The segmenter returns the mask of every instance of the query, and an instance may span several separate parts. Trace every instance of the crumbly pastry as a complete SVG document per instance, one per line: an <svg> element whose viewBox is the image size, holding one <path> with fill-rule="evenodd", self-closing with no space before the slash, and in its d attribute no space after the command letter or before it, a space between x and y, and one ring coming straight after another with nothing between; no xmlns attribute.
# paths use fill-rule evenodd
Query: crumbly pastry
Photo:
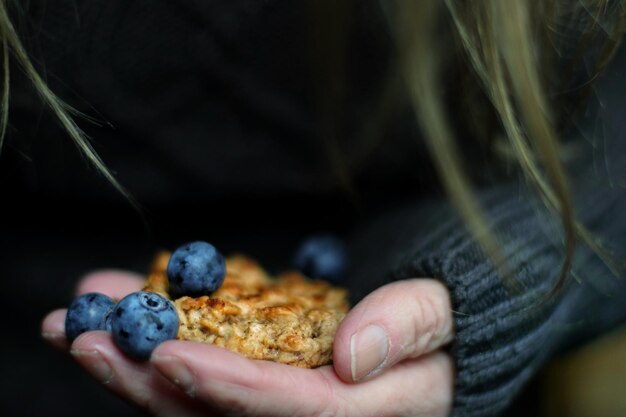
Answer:
<svg viewBox="0 0 626 417"><path fill-rule="evenodd" d="M348 310L347 294L344 289L332 287L326 282L309 280L297 272L286 272L272 279L254 260L241 256L234 256L226 259L226 277L221 287L209 296L194 298L184 296L173 301L181 320L177 339L205 342L221 346L250 358L268 360L305 368L312 368L331 363L333 341L338 325ZM157 257L150 273L144 290L156 292L170 299L166 271L170 253L162 252Z"/></svg>

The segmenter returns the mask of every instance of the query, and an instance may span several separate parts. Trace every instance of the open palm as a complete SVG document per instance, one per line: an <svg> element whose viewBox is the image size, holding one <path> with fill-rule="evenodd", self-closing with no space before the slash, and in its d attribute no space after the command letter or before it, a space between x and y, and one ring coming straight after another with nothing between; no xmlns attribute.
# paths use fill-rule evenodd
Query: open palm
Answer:
<svg viewBox="0 0 626 417"><path fill-rule="evenodd" d="M155 415L176 417L237 415L246 416L415 416L442 417L450 412L453 382L452 359L439 349L453 338L452 321L448 292L441 283L428 279L414 279L389 284L372 293L351 310L339 327L334 346L334 364L314 369L302 369L276 363L249 359L215 346L187 341L171 341L159 345L148 362L137 362L127 357L116 346L107 332L95 331L82 334L70 346L64 334L64 321L66 310L55 310L44 319L42 327L44 337L55 346L69 351L88 372L111 390ZM81 281L77 293L98 292L117 298L142 287L142 279L135 274L117 271L106 271L91 274Z"/></svg>

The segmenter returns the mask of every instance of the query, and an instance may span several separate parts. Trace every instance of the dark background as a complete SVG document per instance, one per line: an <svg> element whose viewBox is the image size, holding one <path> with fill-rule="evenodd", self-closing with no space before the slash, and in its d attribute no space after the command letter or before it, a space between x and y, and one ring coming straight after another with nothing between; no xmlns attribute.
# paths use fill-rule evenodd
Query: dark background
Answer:
<svg viewBox="0 0 626 417"><path fill-rule="evenodd" d="M40 336L40 322L50 310L68 306L73 297L73 290L82 275L96 269L125 269L145 273L156 250L163 248L172 249L188 240L203 239L214 243L225 253L240 252L249 253L275 271L288 267L291 254L300 236L299 220L288 214L277 219L277 212L266 211L267 201L238 201L235 208L216 209L210 206L181 204L178 208L164 208L155 215L153 210L147 227L140 216L126 203L105 206L78 200L57 200L32 195L27 197L5 192L6 199L0 221L1 237L0 242L1 260L0 274L3 278L5 298L1 323L6 332L2 345L3 363L0 381L0 416L82 416L141 415L136 410L106 391L83 372L67 354L53 350ZM285 201L284 206L297 213L300 207L293 201ZM306 226L315 228L315 221L309 221Z"/></svg>
<svg viewBox="0 0 626 417"><path fill-rule="evenodd" d="M364 199L357 200L336 184L324 149L310 140L317 133L312 108L310 62L303 48L308 36L305 11L283 0L270 2L245 1L229 6L224 2L189 2L147 1L17 2L12 16L32 59L54 92L97 121L77 119L110 169L142 206L138 213L82 156L39 99L17 66L12 67L10 126L0 159L0 274L6 295L0 321L8 336L2 339L3 366L0 381L0 416L122 416L141 414L91 380L68 356L47 346L40 336L40 322L49 311L69 305L80 277L95 269L125 269L145 273L156 250L173 249L189 240L207 240L224 253L243 252L257 259L273 272L288 267L295 247L308 234L327 230L344 237L365 217L391 203L382 197L390 191L385 171L398 175L394 154L374 174L357 180ZM367 102L373 89L359 89L345 107L358 109L346 118L348 124L360 123L359 103ZM380 66L372 59L367 71L358 71L355 82L370 87L372 78L380 76ZM381 39L369 39L357 54L368 56ZM398 151L403 158L413 158L410 153Z"/></svg>
<svg viewBox="0 0 626 417"><path fill-rule="evenodd" d="M61 2L46 9L43 1L23 2L29 19L15 19L35 62L53 90L77 108L98 119L98 124L80 121L98 153L143 208L140 213L85 161L39 100L17 68L13 68L10 128L0 158L0 269L3 299L0 323L4 331L0 380L0 416L133 416L142 414L91 380L66 354L48 347L40 336L40 322L50 310L68 306L80 277L96 269L126 269L145 274L155 251L199 239L214 243L223 253L241 252L251 255L273 272L288 268L295 247L308 234L328 231L347 238L372 216L402 202L400 196L419 197L437 182L418 142L405 143L400 139L416 137L411 122L387 125L386 147L378 147L353 176L353 189L339 186L326 152L313 139L321 122L328 122L323 111L315 113L314 92L320 85L310 78L311 59L301 52L307 40L305 12L288 1L237 1L237 7L225 7L226 2L182 2L174 9L168 1L95 1ZM373 111L362 104L376 101L376 82L385 71L380 56L387 40L379 37L381 21L359 15L366 28L350 53L357 67L347 69L354 76L342 107L328 109L343 116L338 131L354 133ZM523 397L512 408L510 415L539 415L537 385L532 383ZM345 283L361 295L378 286L375 282L362 283L354 276ZM342 150L351 151L359 136L346 135Z"/></svg>

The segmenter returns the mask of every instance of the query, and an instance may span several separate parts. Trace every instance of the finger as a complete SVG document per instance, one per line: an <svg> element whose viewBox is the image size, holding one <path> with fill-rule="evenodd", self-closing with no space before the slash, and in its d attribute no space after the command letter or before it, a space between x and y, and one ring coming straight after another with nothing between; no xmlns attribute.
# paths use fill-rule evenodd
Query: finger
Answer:
<svg viewBox="0 0 626 417"><path fill-rule="evenodd" d="M78 337L72 345L71 353L84 369L88 371L93 377L114 392L151 413L158 416L187 417L207 416L206 411L201 404L192 400L178 389L151 366L149 362L137 362L127 357L115 346L109 333L101 331L86 332Z"/></svg>
<svg viewBox="0 0 626 417"><path fill-rule="evenodd" d="M84 294L90 292L98 292L109 296L114 299L118 300L122 298L126 295L132 292L139 291L143 286L145 281L145 277L135 273L125 271L109 270L91 272L81 280L76 291L78 295Z"/></svg>
<svg viewBox="0 0 626 417"><path fill-rule="evenodd" d="M65 318L67 309L58 309L48 314L44 319L41 326L41 334L44 339L53 346L61 350L66 351L69 349L69 344L65 335Z"/></svg>
<svg viewBox="0 0 626 417"><path fill-rule="evenodd" d="M76 291L78 295L90 292L98 292L109 296L117 300L129 293L141 289L143 284L143 280L141 276L134 273L122 271L107 270L90 273L81 280ZM41 326L41 333L43 338L53 346L62 350L67 351L70 345L65 336L65 321L66 309L60 309L52 312L45 317Z"/></svg>
<svg viewBox="0 0 626 417"><path fill-rule="evenodd" d="M333 349L333 358L335 371L343 381L350 382L362 381L371 378L407 358L414 358L432 351L450 342L453 337L453 320L449 295L445 286L438 281L429 279L414 279L391 283L378 289L369 295L350 311L338 328Z"/></svg>
<svg viewBox="0 0 626 417"><path fill-rule="evenodd" d="M320 415L320 405L328 401L328 392L326 382L319 373L278 363L251 360L222 348L206 344L190 342L173 341L162 344L153 353L151 360L157 370L177 385L188 395L203 401L212 408L236 415L254 416L291 417L299 415ZM301 400L293 401L285 401L285 394ZM303 400L307 398L315 398L322 402Z"/></svg>
<svg viewBox="0 0 626 417"><path fill-rule="evenodd" d="M196 343L175 341L164 343L154 352L151 360L157 370L194 398L204 401L212 407L235 415L276 417L349 415L354 416L401 416L405 415L444 416L449 411L452 388L452 369L450 357L439 353L404 362L378 378L361 384L346 384L340 380L330 366L313 369L302 369L272 362L251 360L218 347Z"/></svg>

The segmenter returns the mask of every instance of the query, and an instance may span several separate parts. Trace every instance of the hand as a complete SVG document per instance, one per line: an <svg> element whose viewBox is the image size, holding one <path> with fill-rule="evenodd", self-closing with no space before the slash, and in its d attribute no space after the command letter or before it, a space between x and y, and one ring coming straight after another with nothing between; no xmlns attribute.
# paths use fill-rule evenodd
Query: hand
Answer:
<svg viewBox="0 0 626 417"><path fill-rule="evenodd" d="M164 343L155 350L149 362L135 362L124 355L113 343L109 333L98 331L85 333L78 337L71 346L71 354L89 373L119 395L159 416L212 416L231 415L254 416L407 416L442 417L447 415L451 406L453 382L453 370L451 358L439 349L453 338L451 307L447 290L440 282L427 279L414 279L389 284L373 292L352 309L338 329L334 347L334 365L308 370L270 362L251 360L215 346L185 341L172 341ZM141 288L142 279L134 274L110 271L93 274L82 280L77 293L96 291L117 298ZM47 316L42 324L43 335L51 344L62 349L70 348L64 336L64 319L66 310L57 310Z"/></svg>

